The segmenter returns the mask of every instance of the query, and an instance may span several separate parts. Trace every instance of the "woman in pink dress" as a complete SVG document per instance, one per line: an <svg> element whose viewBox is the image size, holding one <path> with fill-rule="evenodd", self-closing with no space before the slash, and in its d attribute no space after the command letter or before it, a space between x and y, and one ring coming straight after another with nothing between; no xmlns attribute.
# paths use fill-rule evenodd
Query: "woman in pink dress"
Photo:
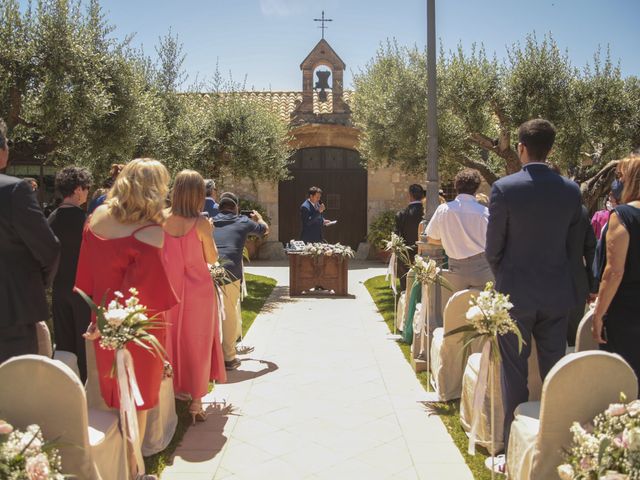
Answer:
<svg viewBox="0 0 640 480"><path fill-rule="evenodd" d="M209 380L221 382L227 381L219 333L217 299L207 264L217 262L218 254L212 235L214 226L201 214L205 200L205 184L201 174L191 170L184 170L176 176L172 193L172 205L164 227L166 234L163 253L164 263L171 283L181 302L167 313L168 331L167 352L174 371L174 389L177 394L189 394L192 399L190 411L194 423L205 419L201 398L208 393Z"/></svg>

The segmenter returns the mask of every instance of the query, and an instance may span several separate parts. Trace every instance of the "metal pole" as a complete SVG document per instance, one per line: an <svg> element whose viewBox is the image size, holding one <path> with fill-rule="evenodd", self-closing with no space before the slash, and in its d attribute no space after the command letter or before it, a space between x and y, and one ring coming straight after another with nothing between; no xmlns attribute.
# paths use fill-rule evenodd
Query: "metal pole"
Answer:
<svg viewBox="0 0 640 480"><path fill-rule="evenodd" d="M424 230L439 204L438 146L437 97L436 52L436 37L435 0L427 0L427 117L426 121L427 131L427 148L426 169L427 173L426 184L426 205L423 221L421 225L421 233L418 245L418 251L420 255L432 258L440 265L444 257L444 252L440 246L428 244ZM429 285L427 302L423 299L423 307L427 303L427 320L425 324L425 329L430 329L434 326L441 324L440 313L440 285ZM420 335L427 335L426 347L422 348L419 357L414 359L413 366L416 371L422 371L428 369L427 357L430 353L429 335L424 331Z"/></svg>

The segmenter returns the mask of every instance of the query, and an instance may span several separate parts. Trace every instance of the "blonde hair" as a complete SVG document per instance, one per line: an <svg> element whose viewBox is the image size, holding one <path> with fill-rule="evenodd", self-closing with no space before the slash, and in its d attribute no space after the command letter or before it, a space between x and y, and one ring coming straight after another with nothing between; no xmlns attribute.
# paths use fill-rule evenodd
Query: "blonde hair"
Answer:
<svg viewBox="0 0 640 480"><path fill-rule="evenodd" d="M489 198L486 194L482 193L477 193L475 196L476 200L481 204L484 206L488 207L490 202Z"/></svg>
<svg viewBox="0 0 640 480"><path fill-rule="evenodd" d="M173 186L171 198L172 200L171 213L188 218L199 217L204 208L205 200L205 182L202 176L196 171L186 169L177 174Z"/></svg>
<svg viewBox="0 0 640 480"><path fill-rule="evenodd" d="M618 168L622 176L623 184L624 185L621 199L622 203L628 203L632 201L640 199L640 155L636 154L632 154L622 160L621 160Z"/></svg>
<svg viewBox="0 0 640 480"><path fill-rule="evenodd" d="M133 159L125 166L117 177L107 197L108 211L118 221L125 224L129 224L145 222L163 223L165 218L164 211L170 177L168 172L164 165L157 160L149 158Z"/></svg>

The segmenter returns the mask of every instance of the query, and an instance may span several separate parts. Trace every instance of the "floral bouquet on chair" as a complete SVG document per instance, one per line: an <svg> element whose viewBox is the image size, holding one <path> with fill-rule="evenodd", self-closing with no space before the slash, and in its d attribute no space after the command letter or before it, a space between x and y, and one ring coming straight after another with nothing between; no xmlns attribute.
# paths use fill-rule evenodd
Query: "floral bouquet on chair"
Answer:
<svg viewBox="0 0 640 480"><path fill-rule="evenodd" d="M227 284L231 283L237 279L230 273L227 270L220 262L216 262L213 264L208 264L209 272L213 282L216 287L220 287Z"/></svg>
<svg viewBox="0 0 640 480"><path fill-rule="evenodd" d="M640 478L640 400L635 400L628 404L622 403L610 405L608 409L594 418L593 422L583 427L575 421L571 428L573 439L572 446L567 453L566 464L558 466L558 474L562 480L572 480L576 479L585 480L595 479L614 480L630 480Z"/></svg>
<svg viewBox="0 0 640 480"><path fill-rule="evenodd" d="M498 336L512 332L518 337L519 351L521 351L524 341L519 329L509 313L513 305L509 300L509 295L505 295L495 290L492 282L487 282L484 290L476 297L472 297L466 316L468 324L448 332L445 336L454 335L460 333L464 334L463 341L466 349L476 338L485 337L492 345L492 350L495 360L499 360L499 350L497 342Z"/></svg>
<svg viewBox="0 0 640 480"><path fill-rule="evenodd" d="M24 432L14 429L13 426L3 420L0 420L0 478L8 480L63 480L67 477L61 473L62 466L59 454L52 444L44 441L40 427L34 424L27 427Z"/></svg>
<svg viewBox="0 0 640 480"><path fill-rule="evenodd" d="M123 294L118 291L114 292L115 298L107 305L96 305L91 298L79 289L75 289L90 307L96 316L96 325L100 335L99 340L100 346L107 350L117 350L124 349L129 342L133 342L139 346L155 354L166 356L164 349L158 340L150 331L154 329L162 328L165 323L147 315L147 307L139 303L138 292L135 288L129 288L130 297L125 300Z"/></svg>
<svg viewBox="0 0 640 480"><path fill-rule="evenodd" d="M415 255L413 265L411 265L410 270L415 274L415 278L417 282L428 285L438 284L447 289L452 291L453 289L451 285L441 273L441 269L434 260L428 257L423 257L419 255Z"/></svg>

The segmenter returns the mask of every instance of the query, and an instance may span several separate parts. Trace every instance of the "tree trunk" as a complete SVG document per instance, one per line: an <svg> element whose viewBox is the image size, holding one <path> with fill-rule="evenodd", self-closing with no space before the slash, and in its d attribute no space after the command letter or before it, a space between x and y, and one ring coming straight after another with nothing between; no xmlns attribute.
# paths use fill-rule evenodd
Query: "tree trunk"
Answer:
<svg viewBox="0 0 640 480"><path fill-rule="evenodd" d="M596 210L598 200L604 196L610 190L611 184L615 176L616 169L619 162L619 160L615 160L608 163L592 177L581 183L580 187L583 197L584 204L591 214Z"/></svg>

